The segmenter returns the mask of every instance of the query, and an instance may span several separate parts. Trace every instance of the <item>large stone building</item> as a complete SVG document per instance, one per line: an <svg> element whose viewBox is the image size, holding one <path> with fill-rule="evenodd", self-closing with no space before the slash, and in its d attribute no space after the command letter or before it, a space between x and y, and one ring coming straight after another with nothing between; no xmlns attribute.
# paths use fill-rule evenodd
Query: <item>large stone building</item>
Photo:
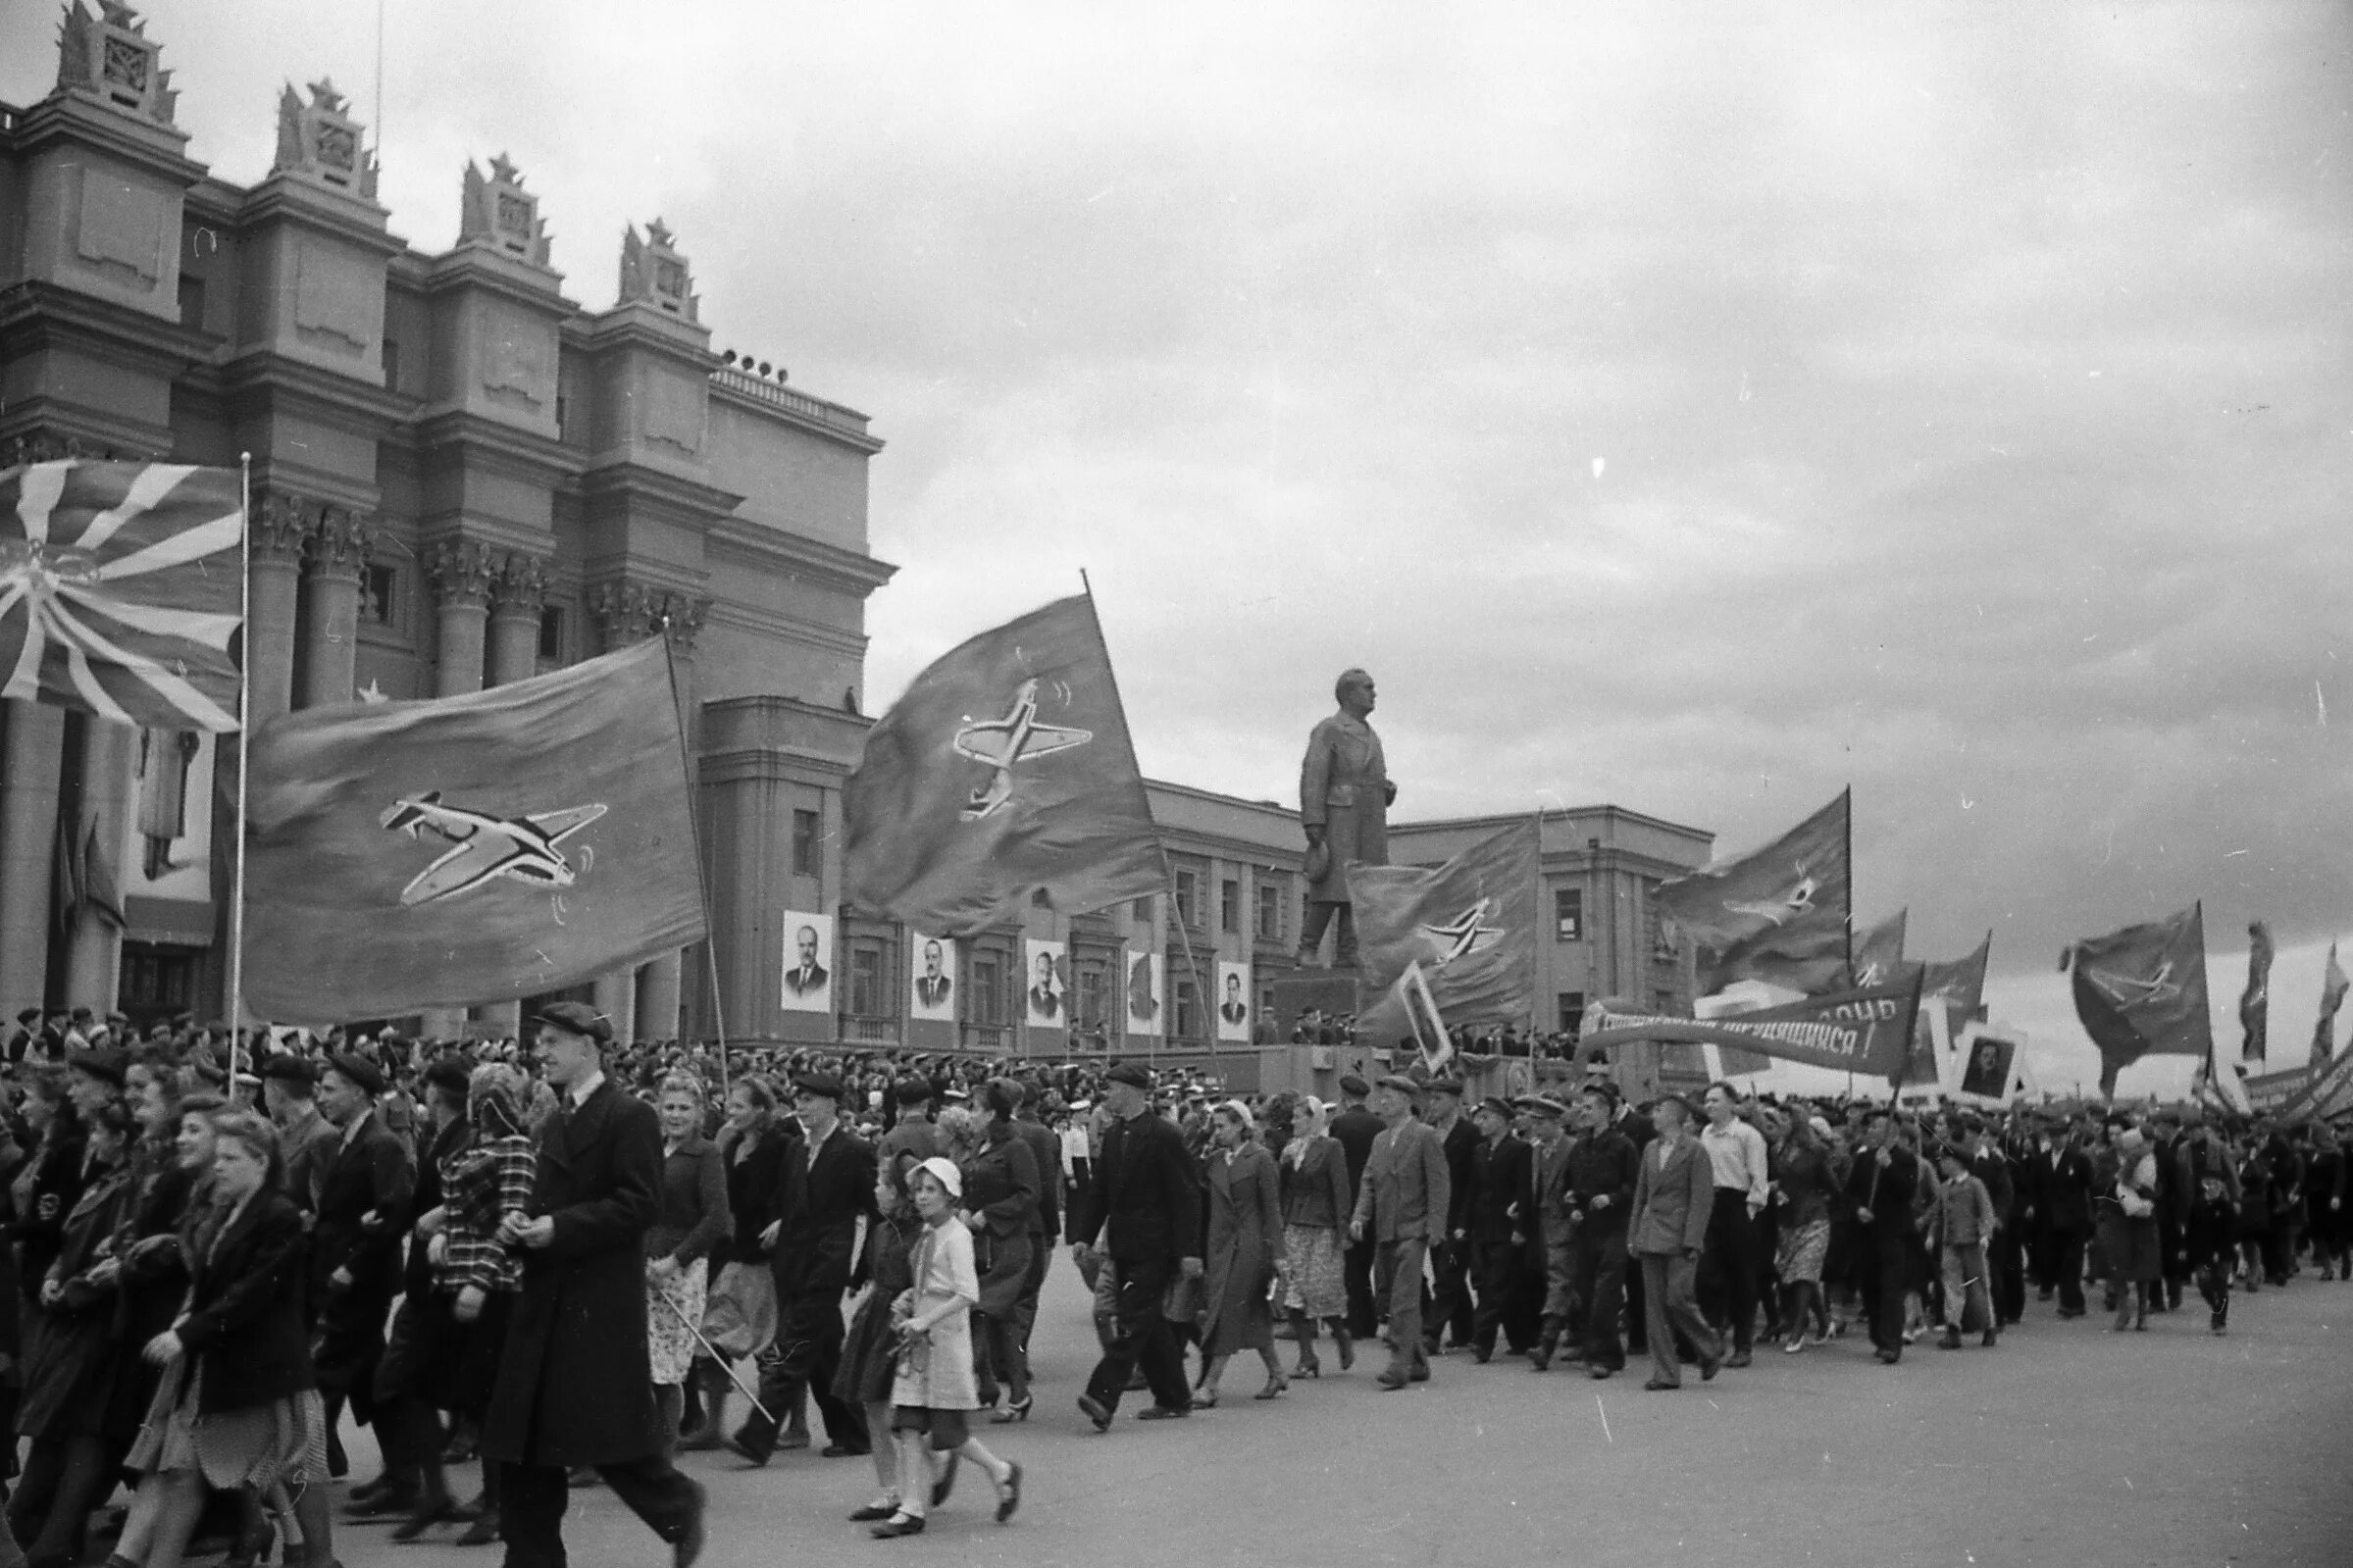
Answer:
<svg viewBox="0 0 2353 1568"><path fill-rule="evenodd" d="M863 604L895 572L867 551L867 462L882 447L862 415L713 352L686 257L659 222L621 236L619 302L592 314L565 295L533 191L504 156L464 170L459 242L424 256L391 232L360 127L329 83L282 94L274 169L247 190L187 160L158 43L119 5L94 18L76 0L60 32L57 87L29 109L0 106L0 457L106 456L251 466L251 719L323 704L473 692L653 635L671 639L686 676L713 942L598 981L592 997L626 1034L1059 1054L1102 1047L1249 1059L1298 943L1304 841L1295 809L1161 783L1148 789L1172 868L1169 892L1088 917L1032 909L1021 923L953 942L841 907L842 786L864 741ZM121 1006L135 1018L223 1011L233 749L194 734L132 732L47 707L8 703L0 742L0 1018L27 1005ZM1710 835L1610 807L1546 814L1538 1028L1571 1027L1587 995L1672 992L1675 963L1657 944L1649 889L1707 856ZM127 921L61 921L52 871L61 835L96 842ZM1499 819L1407 824L1393 830L1393 858L1435 863L1505 823ZM417 1019L433 1033L511 1030L513 1007Z"/></svg>

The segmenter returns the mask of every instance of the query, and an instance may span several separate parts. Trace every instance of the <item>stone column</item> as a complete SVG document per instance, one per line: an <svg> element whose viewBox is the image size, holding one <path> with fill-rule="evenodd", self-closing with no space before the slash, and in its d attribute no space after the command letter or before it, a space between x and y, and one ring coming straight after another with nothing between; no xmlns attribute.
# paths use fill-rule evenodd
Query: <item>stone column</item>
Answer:
<svg viewBox="0 0 2353 1568"><path fill-rule="evenodd" d="M544 565L538 558L519 552L486 563L496 568L486 577L488 598L487 684L495 686L536 675L546 583ZM521 1002L485 1004L472 1010L474 1018L495 1036L519 1037L524 1028Z"/></svg>
<svg viewBox="0 0 2353 1568"><path fill-rule="evenodd" d="M12 1020L21 1009L44 1005L51 921L50 901L66 715L63 709L41 703L10 702L0 705L5 711L5 752L0 754L0 1018Z"/></svg>
<svg viewBox="0 0 2353 1568"><path fill-rule="evenodd" d="M110 873L114 896L121 899L126 879L122 858L138 731L130 726L105 722L92 716L84 719L79 761L79 785L73 829L79 834L85 824L93 825L97 853ZM101 1017L117 1005L123 932L103 918L86 911L76 927L69 946L66 1001L69 1006L86 1005Z"/></svg>
<svg viewBox="0 0 2353 1568"><path fill-rule="evenodd" d="M250 599L245 636L249 659L252 723L256 726L291 709L295 664L298 593L303 548L312 521L296 498L275 490L264 495L250 517Z"/></svg>
<svg viewBox="0 0 2353 1568"><path fill-rule="evenodd" d="M496 686L536 674L546 583L544 565L538 558L515 552L506 557L491 585L491 606L489 614L488 683Z"/></svg>
<svg viewBox="0 0 2353 1568"><path fill-rule="evenodd" d="M369 551L369 534L363 519L344 507L325 506L307 541L306 570L302 583L302 658L301 706L306 708L354 701L360 588Z"/></svg>
<svg viewBox="0 0 2353 1568"><path fill-rule="evenodd" d="M438 656L435 693L442 698L481 691L485 683L485 627L497 564L491 553L480 543L463 539L444 541L435 547L429 558L429 572L435 593Z"/></svg>
<svg viewBox="0 0 2353 1568"><path fill-rule="evenodd" d="M636 1038L635 1009L636 989L636 972L634 967L600 976L593 981L593 1006L609 1021L616 1044L626 1045Z"/></svg>
<svg viewBox="0 0 2353 1568"><path fill-rule="evenodd" d="M680 1006L682 983L682 949L663 954L639 968L637 984L638 1009L641 1026L649 1039L668 1039L678 1037L680 1030Z"/></svg>

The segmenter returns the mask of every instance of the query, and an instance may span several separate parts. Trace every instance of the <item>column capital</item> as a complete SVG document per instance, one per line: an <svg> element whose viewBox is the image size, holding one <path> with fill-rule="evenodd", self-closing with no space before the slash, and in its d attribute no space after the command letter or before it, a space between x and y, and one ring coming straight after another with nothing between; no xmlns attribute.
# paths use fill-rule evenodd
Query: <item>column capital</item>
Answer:
<svg viewBox="0 0 2353 1568"><path fill-rule="evenodd" d="M453 538L435 545L428 556L427 569L440 606L481 609L489 602L500 574L500 563L494 551L477 541Z"/></svg>
<svg viewBox="0 0 2353 1568"><path fill-rule="evenodd" d="M544 562L538 557L518 551L508 553L498 565L489 587L493 617L498 618L526 619L536 622L539 619L545 602L547 580Z"/></svg>
<svg viewBox="0 0 2353 1568"><path fill-rule="evenodd" d="M587 606L599 625L605 648L609 651L639 642L652 635L661 624L661 594L641 583L621 580L596 584L588 593Z"/></svg>
<svg viewBox="0 0 2353 1568"><path fill-rule="evenodd" d="M702 625L713 600L707 597L695 597L674 592L664 595L657 622L666 632L675 649L682 654L691 654Z"/></svg>
<svg viewBox="0 0 2353 1568"><path fill-rule="evenodd" d="M370 554L371 538L364 517L350 509L332 504L322 506L307 539L307 563L312 577L355 582L361 579Z"/></svg>
<svg viewBox="0 0 2353 1568"><path fill-rule="evenodd" d="M298 497L283 490L266 490L253 505L249 522L250 549L254 562L298 565L302 558L307 537L316 520L309 507Z"/></svg>

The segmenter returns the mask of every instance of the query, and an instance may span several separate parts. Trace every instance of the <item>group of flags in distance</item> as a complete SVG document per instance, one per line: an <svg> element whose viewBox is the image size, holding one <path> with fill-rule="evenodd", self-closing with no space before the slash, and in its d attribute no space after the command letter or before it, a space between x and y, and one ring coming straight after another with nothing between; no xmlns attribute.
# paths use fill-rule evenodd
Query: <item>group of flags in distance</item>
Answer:
<svg viewBox="0 0 2353 1568"><path fill-rule="evenodd" d="M706 927L680 712L664 638L465 697L313 708L276 718L249 741L247 996L257 1014L295 1021L378 1015L543 994L703 938ZM970 638L927 667L875 728L845 787L845 899L925 932L967 936L1035 904L1079 914L1164 889L1167 873L1092 596L1081 593ZM0 474L0 696L58 704L148 730L228 732L240 726L241 478L226 468L78 461L26 464ZM1992 936L1959 959L1916 962L1904 953L1908 910L1856 930L1849 790L1769 843L1660 885L1655 901L1666 937L1691 946L1708 1018L1663 1020L1615 1003L1596 1007L1594 1044L1640 1037L1717 1044L1729 1073L1777 1057L1919 1084L1938 1077L1927 1010L1942 1009L1949 1038L1979 1014ZM1532 1017L1541 864L1541 824L1534 815L1468 845L1443 865L1351 868L1369 1033L1415 1039L1433 1070L1451 1054L1444 1024ZM2079 1018L2101 1054L2104 1094L2124 1066L2151 1054L2213 1057L2200 906L2072 943L2064 956ZM2258 922L2240 1010L2246 1063L2266 1058L2272 939ZM2329 1044L2349 982L2331 945L2302 1099L2337 1067ZM2011 1087L2009 1059L1972 1064L1966 1087L1999 1096Z"/></svg>

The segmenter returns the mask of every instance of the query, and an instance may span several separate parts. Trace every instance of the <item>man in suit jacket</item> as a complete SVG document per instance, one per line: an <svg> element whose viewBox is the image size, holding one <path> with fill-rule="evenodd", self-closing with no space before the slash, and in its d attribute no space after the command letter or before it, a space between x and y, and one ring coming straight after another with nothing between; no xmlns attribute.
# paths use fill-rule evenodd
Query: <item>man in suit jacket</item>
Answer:
<svg viewBox="0 0 2353 1568"><path fill-rule="evenodd" d="M1449 1330L1457 1347L1474 1342L1475 1309L1470 1289L1470 1225L1476 1190L1472 1170L1473 1151L1483 1142L1479 1133L1461 1109L1463 1087L1458 1079L1440 1078L1426 1085L1427 1124L1439 1135L1450 1172L1450 1206L1439 1234L1432 1236L1432 1303L1424 1334L1427 1352L1436 1354Z"/></svg>
<svg viewBox="0 0 2353 1568"><path fill-rule="evenodd" d="M1103 1090L1107 1120L1085 1203L1073 1211L1069 1232L1075 1261L1083 1274L1096 1264L1098 1251L1112 1273L1116 1295L1111 1338L1077 1403L1099 1432L1108 1430L1131 1373L1141 1367L1155 1401L1138 1419L1157 1420L1186 1416L1192 1407L1180 1350L1161 1307L1171 1278L1199 1279L1202 1274L1202 1201L1197 1173L1177 1130L1151 1109L1151 1072L1139 1063L1121 1062L1106 1070Z"/></svg>
<svg viewBox="0 0 2353 1568"><path fill-rule="evenodd" d="M853 1271L859 1218L875 1219L876 1151L839 1120L844 1085L833 1074L811 1070L794 1075L796 1115L804 1131L801 1158L786 1164L770 1257L778 1297L777 1353L761 1365L760 1401L772 1414L787 1411L806 1391L819 1406L829 1440L824 1455L839 1458L872 1451L863 1406L837 1399L832 1389L844 1346L843 1299ZM765 1464L778 1446L777 1423L755 1408L728 1446L756 1466Z"/></svg>
<svg viewBox="0 0 2353 1568"><path fill-rule="evenodd" d="M1906 1273L1909 1250L1917 1234L1912 1205L1919 1181L1918 1159L1895 1140L1893 1115L1886 1106L1873 1106L1866 1113L1864 1140L1848 1178L1847 1197L1864 1229L1859 1237L1858 1283L1880 1362L1892 1365L1901 1359Z"/></svg>
<svg viewBox="0 0 2353 1568"><path fill-rule="evenodd" d="M649 1372L643 1244L660 1212L662 1138L654 1108L623 1092L603 1076L602 1052L611 1042L610 1025L584 1003L551 1004L535 1022L535 1051L559 1103L538 1129L533 1194L527 1214L508 1213L497 1235L525 1257L522 1288L513 1304L480 1445L484 1458L500 1464L501 1527L509 1568L560 1568L567 1561L561 1529L572 1467L592 1466L617 1496L673 1547L675 1568L690 1568L703 1547L704 1490L676 1469L667 1455Z"/></svg>
<svg viewBox="0 0 2353 1568"><path fill-rule="evenodd" d="M315 1363L321 1393L332 1423L347 1399L358 1422L369 1425L374 1417L373 1380L384 1346L384 1329L400 1285L401 1241L408 1229L416 1177L411 1148L384 1125L375 1101L387 1086L381 1069L367 1057L346 1051L331 1057L317 1091L318 1108L337 1130L336 1141L326 1149L312 1237L308 1283L315 1307ZM388 1474L363 1492L384 1493L392 1478ZM404 1511L416 1501L413 1489L394 1499Z"/></svg>
<svg viewBox="0 0 2353 1568"><path fill-rule="evenodd" d="M923 949L924 973L916 979L915 987L920 1006L930 1010L938 1010L946 1004L952 992L952 982L943 971L944 948L938 939L927 939Z"/></svg>
<svg viewBox="0 0 2353 1568"><path fill-rule="evenodd" d="M1520 1217L1529 1181L1529 1145L1512 1136L1513 1108L1500 1097L1483 1100L1471 1118L1481 1139L1470 1154L1468 1184L1471 1189L1468 1241L1477 1295L1473 1337L1474 1359L1483 1364L1491 1359L1500 1331L1513 1355L1529 1349L1521 1304L1525 1294L1524 1240Z"/></svg>
<svg viewBox="0 0 2353 1568"><path fill-rule="evenodd" d="M1370 1086L1352 1072L1339 1080L1343 1108L1328 1128L1331 1136L1341 1143L1347 1163L1351 1191L1360 1191L1363 1172L1374 1141L1385 1125L1365 1107ZM1344 1251L1344 1272L1348 1294L1350 1332L1355 1339L1368 1339L1376 1332L1377 1318L1372 1290L1372 1269L1376 1246L1371 1240L1352 1240Z"/></svg>
<svg viewBox="0 0 2353 1568"><path fill-rule="evenodd" d="M1579 1095L1580 1134L1570 1150L1561 1198L1572 1216L1570 1249L1570 1294L1575 1306L1579 1347L1591 1378L1601 1380L1625 1367L1618 1328L1628 1262L1628 1230L1642 1158L1634 1145L1615 1127L1616 1102L1611 1085L1589 1083ZM1551 1349L1552 1324L1547 1323L1544 1349Z"/></svg>
<svg viewBox="0 0 2353 1568"><path fill-rule="evenodd" d="M799 927L795 936L797 962L785 976L786 988L794 996L807 996L823 993L829 982L829 973L819 962L817 934L814 928L806 925Z"/></svg>
<svg viewBox="0 0 2353 1568"><path fill-rule="evenodd" d="M1714 1166L1689 1130L1691 1109L1679 1095L1664 1095L1652 1109L1658 1137L1641 1155L1627 1240L1629 1252L1640 1259L1645 1281L1647 1339L1654 1371L1644 1388L1654 1391L1673 1390L1682 1386L1674 1336L1683 1334L1698 1351L1703 1381L1714 1379L1721 1363L1722 1345L1696 1303L1696 1279L1714 1206Z"/></svg>
<svg viewBox="0 0 2353 1568"><path fill-rule="evenodd" d="M1442 1236L1452 1209L1451 1177L1442 1138L1414 1115L1419 1085L1402 1074L1381 1079L1373 1105L1387 1126L1374 1141L1358 1192L1350 1235L1375 1242L1375 1290L1388 1302L1392 1361L1377 1381L1384 1390L1393 1391L1429 1378L1427 1349L1422 1331L1421 1279L1432 1239Z"/></svg>

